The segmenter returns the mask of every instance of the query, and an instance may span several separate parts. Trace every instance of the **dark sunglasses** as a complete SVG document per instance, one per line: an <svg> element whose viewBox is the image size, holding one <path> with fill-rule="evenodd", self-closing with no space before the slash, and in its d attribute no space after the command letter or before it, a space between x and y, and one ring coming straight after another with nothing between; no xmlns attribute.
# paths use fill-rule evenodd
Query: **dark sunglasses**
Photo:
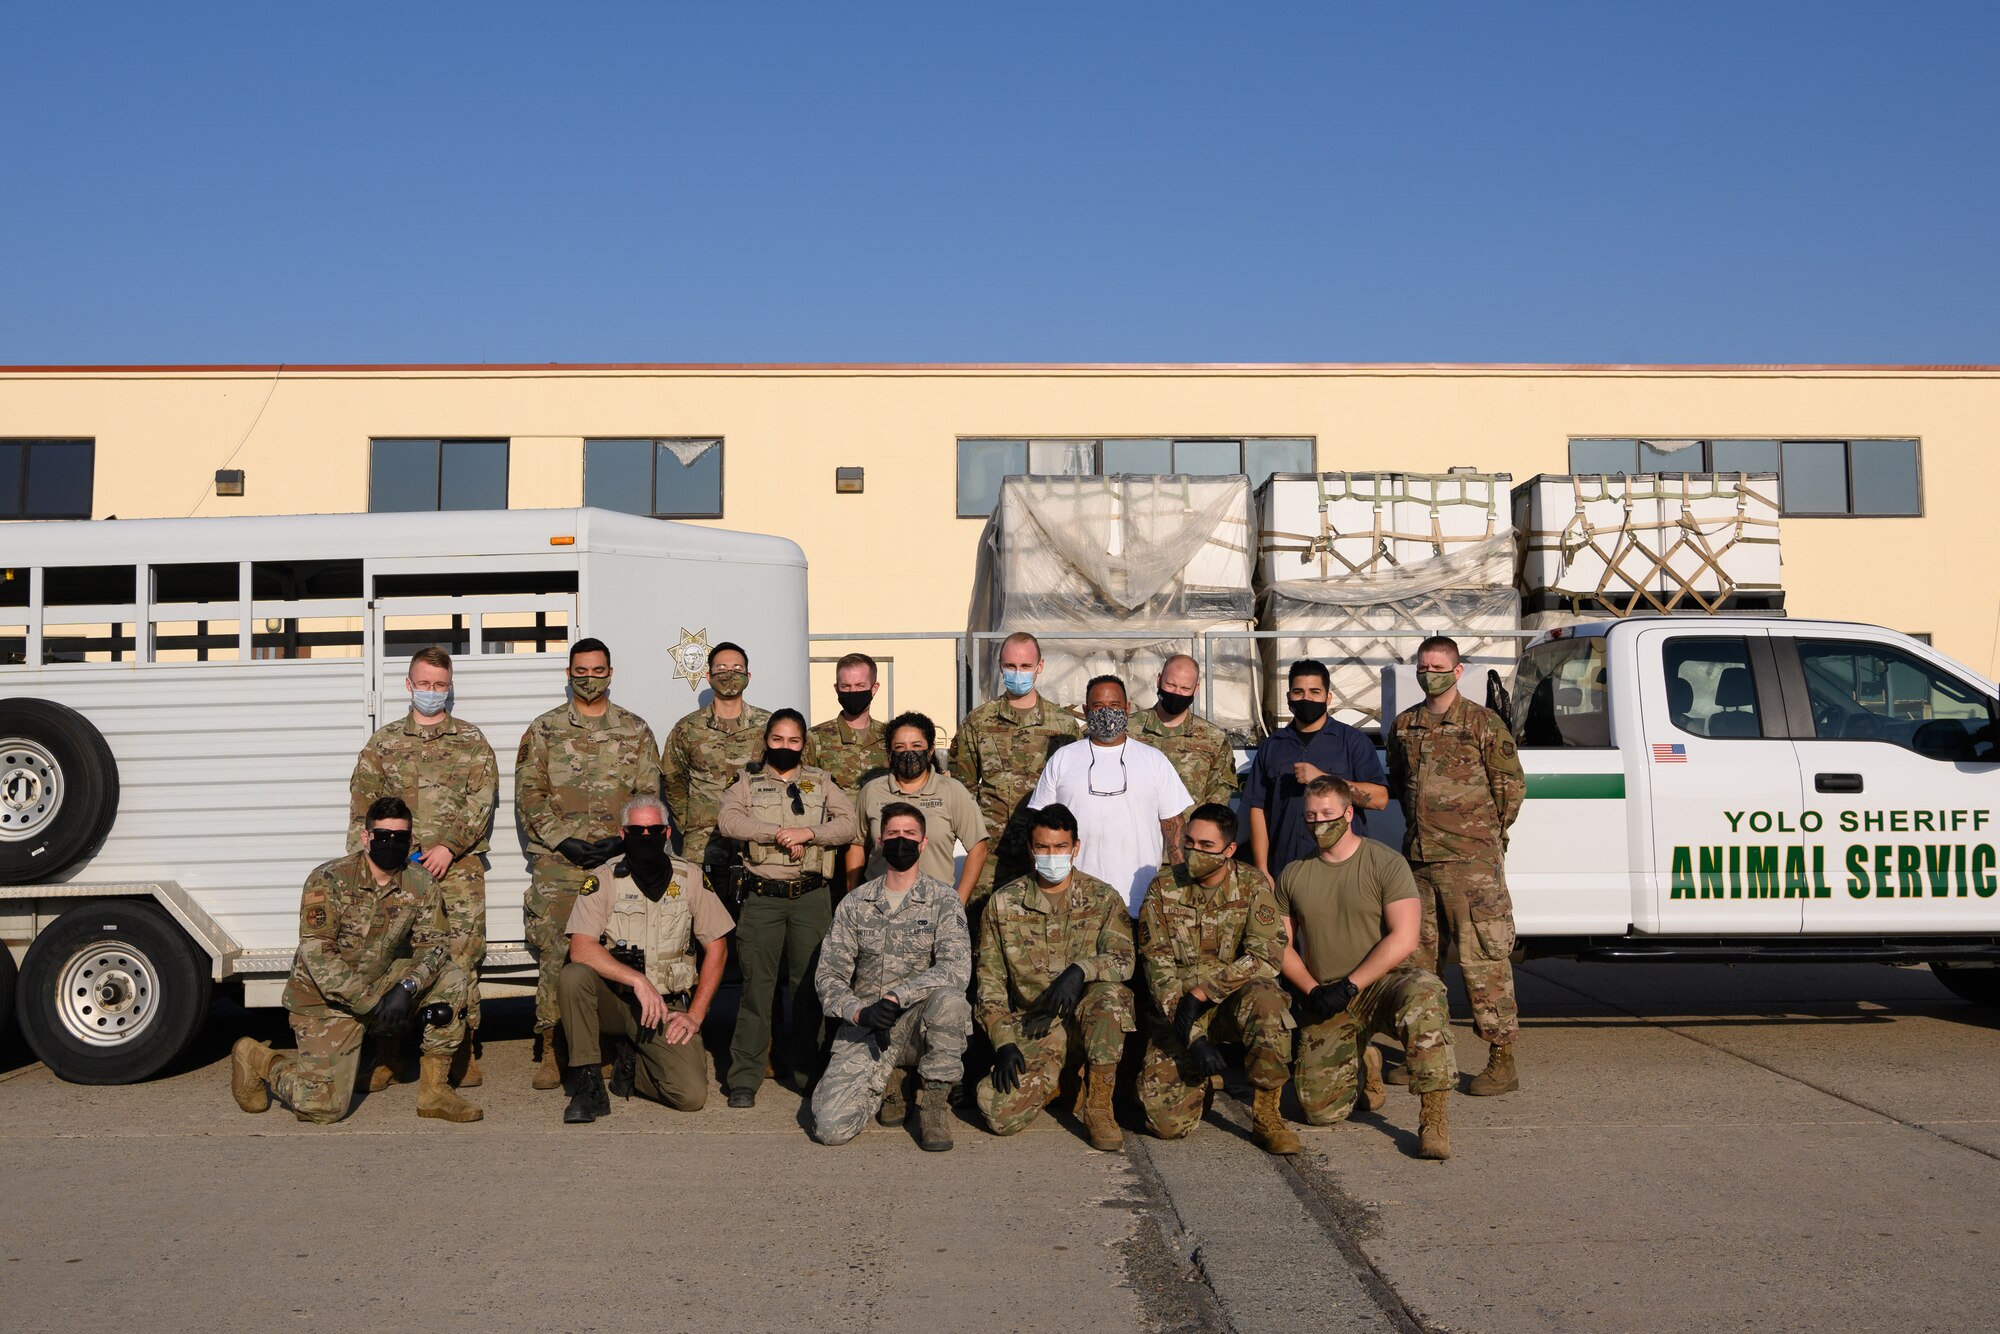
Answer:
<svg viewBox="0 0 2000 1334"><path fill-rule="evenodd" d="M793 814L805 814L805 808L800 790L796 782L786 785L786 795L791 799Z"/></svg>
<svg viewBox="0 0 2000 1334"><path fill-rule="evenodd" d="M663 824L647 824L645 825L626 825L622 827L623 833L628 836L640 836L666 832L668 827Z"/></svg>

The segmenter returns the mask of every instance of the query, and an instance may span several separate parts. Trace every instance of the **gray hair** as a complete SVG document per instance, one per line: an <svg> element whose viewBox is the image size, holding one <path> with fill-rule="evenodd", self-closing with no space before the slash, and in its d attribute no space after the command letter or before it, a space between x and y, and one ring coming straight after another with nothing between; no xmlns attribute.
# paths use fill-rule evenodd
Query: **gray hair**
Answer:
<svg viewBox="0 0 2000 1334"><path fill-rule="evenodd" d="M656 795L642 793L625 803L621 811L620 822L621 826L631 824L633 815L646 811L656 811L660 814L662 824L672 824L662 798Z"/></svg>

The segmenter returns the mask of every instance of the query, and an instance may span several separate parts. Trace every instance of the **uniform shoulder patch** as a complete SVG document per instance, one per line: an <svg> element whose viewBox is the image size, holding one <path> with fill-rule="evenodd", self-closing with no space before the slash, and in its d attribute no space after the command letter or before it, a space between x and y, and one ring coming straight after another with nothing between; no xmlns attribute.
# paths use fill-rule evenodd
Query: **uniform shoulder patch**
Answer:
<svg viewBox="0 0 2000 1334"><path fill-rule="evenodd" d="M1256 906L1253 914L1256 920L1260 925L1269 926L1276 924L1278 915L1273 905L1267 902L1259 902Z"/></svg>
<svg viewBox="0 0 2000 1334"><path fill-rule="evenodd" d="M587 896L596 892L600 884L599 878L593 874L585 877L579 889L579 896Z"/></svg>

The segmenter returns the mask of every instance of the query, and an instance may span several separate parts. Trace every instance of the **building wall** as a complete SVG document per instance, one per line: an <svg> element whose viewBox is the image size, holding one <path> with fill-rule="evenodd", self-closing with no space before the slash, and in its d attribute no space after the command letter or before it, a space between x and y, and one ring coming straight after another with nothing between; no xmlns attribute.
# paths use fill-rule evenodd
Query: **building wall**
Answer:
<svg viewBox="0 0 2000 1334"><path fill-rule="evenodd" d="M784 534L802 543L811 563L813 629L824 633L962 629L982 521L954 517L958 436L1314 436L1321 470L1441 471L1456 464L1525 477L1565 471L1569 437L1916 437L1922 442L1923 517L1786 519L1782 533L1791 614L1865 620L1932 634L1941 649L1994 676L2000 603L1986 572L2000 566L2000 528L1991 511L2000 476L1990 437L2000 417L2000 368L1128 367L550 367L510 368L0 370L0 436L89 436L97 439L95 515L128 517L324 512L366 509L370 437L497 437L511 439L509 502L517 508L581 504L583 439L601 436L722 436L726 527ZM898 659L896 705L950 715L949 648L881 645ZM247 495L225 500L207 491L215 469L245 469ZM865 494L835 496L835 467L865 467ZM831 709L830 670L819 670L815 713Z"/></svg>

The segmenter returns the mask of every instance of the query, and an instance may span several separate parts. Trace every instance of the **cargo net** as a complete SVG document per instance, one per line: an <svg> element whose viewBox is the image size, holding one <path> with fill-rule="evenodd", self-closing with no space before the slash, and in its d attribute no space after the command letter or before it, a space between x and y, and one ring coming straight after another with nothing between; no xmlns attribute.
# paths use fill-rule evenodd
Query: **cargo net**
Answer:
<svg viewBox="0 0 2000 1334"><path fill-rule="evenodd" d="M981 560L990 583L988 612L991 628L1013 628L1024 620L1048 627L1144 629L1171 622L1176 629L1217 620L1249 619L1253 612L1248 493L1245 478L1155 477L1009 478L983 538Z"/></svg>
<svg viewBox="0 0 2000 1334"><path fill-rule="evenodd" d="M1264 591L1262 627L1279 635L1264 641L1266 710L1273 728L1289 716L1285 698L1290 663L1302 658L1316 658L1329 666L1329 712L1341 721L1365 730L1382 725L1381 676L1384 667L1413 661L1422 636L1447 633L1457 640L1470 677L1482 678L1488 667L1510 673L1519 655L1520 640L1509 633L1520 627L1520 596L1511 582L1514 540L1511 530L1433 560L1346 579L1286 581Z"/></svg>
<svg viewBox="0 0 2000 1334"><path fill-rule="evenodd" d="M1732 553L1778 542L1778 497L1755 488L1748 474L1702 474L1685 476L1619 477L1580 475L1572 477L1576 512L1562 530L1524 532L1522 547L1557 542L1566 572L1587 552L1603 565L1594 587L1583 590L1558 586L1546 602L1578 614L1601 610L1620 617L1648 611L1713 614L1738 607L1744 593L1773 594L1775 588L1740 586L1726 565ZM1607 502L1619 504L1620 520L1615 526L1590 521L1585 506ZM1703 502L1733 503L1733 514L1698 515L1693 507ZM1634 516L1634 505L1657 501L1661 516L1651 521Z"/></svg>
<svg viewBox="0 0 2000 1334"><path fill-rule="evenodd" d="M1426 546L1432 559L1491 540L1501 529L1499 511L1507 490L1491 475L1395 473L1389 474L1334 473L1317 475L1319 532L1312 534L1265 531L1258 550L1266 556L1296 555L1300 566L1313 566L1312 576L1322 579L1367 574L1418 563L1398 559L1397 544ZM1341 501L1369 505L1373 519L1370 528L1333 529L1328 514ZM1446 513L1484 512L1479 532L1465 531L1470 525L1446 522ZM1356 557L1349 552L1366 540L1366 554ZM1408 522L1420 508L1428 521Z"/></svg>
<svg viewBox="0 0 2000 1334"><path fill-rule="evenodd" d="M1250 639L1244 636L1251 623L1238 621L1151 640L1091 639L1086 632L1028 630L1037 633L1045 662L1037 690L1060 706L1081 713L1088 681L1100 675L1115 675L1124 683L1132 709L1149 707L1157 701L1157 677L1168 658L1185 653L1204 665L1205 674L1194 709L1229 734L1235 744L1249 746L1260 733L1259 663ZM980 641L978 678L988 699L998 693L1001 640ZM1216 632L1204 649L1203 629Z"/></svg>

